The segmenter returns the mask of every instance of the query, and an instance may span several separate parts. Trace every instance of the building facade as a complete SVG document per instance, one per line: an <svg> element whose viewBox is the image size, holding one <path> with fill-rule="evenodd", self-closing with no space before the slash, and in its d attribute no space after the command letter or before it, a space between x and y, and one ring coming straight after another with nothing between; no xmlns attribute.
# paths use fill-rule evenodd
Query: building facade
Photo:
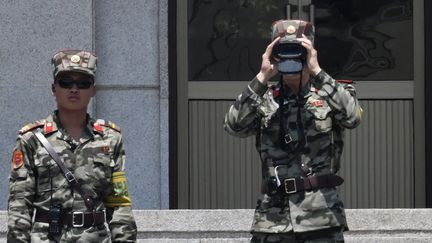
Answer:
<svg viewBox="0 0 432 243"><path fill-rule="evenodd" d="M364 123L357 129L346 133L347 137L341 173L346 182L341 188L343 198L349 208L402 208L427 207L431 205L432 190L427 178L432 175L432 169L429 165L432 135L428 123L431 116L431 85L427 82L431 77L431 21L426 12L432 7L430 2L421 0L349 1L282 0L190 1L161 0L93 1L78 0L70 1L5 1L0 5L0 91L2 122L0 129L3 138L0 142L1 174L4 181L0 187L0 192L5 198L8 192L7 180L12 150L18 130L28 122L46 117L56 105L49 89L52 81L50 59L57 50L77 48L95 51L98 56L97 93L91 104L90 114L113 121L122 128L126 145L128 182L135 209L200 208L253 208L259 188L260 166L252 138L242 140L230 137L222 129L222 118L231 103L258 71L261 54L270 38L270 24L275 20L288 17L307 19L316 23L316 45L323 68L339 79L351 79L356 82L357 92L365 111ZM7 200L0 201L0 209L6 210Z"/></svg>
<svg viewBox="0 0 432 243"><path fill-rule="evenodd" d="M168 45L167 1L148 0L142 1L90 1L86 0L34 1L2 1L0 8L1 29L0 46L0 82L2 123L0 129L2 136L0 146L2 165L0 194L7 198L8 188L7 178L11 165L11 153L19 129L27 123L47 117L55 106L54 98L51 94L52 72L49 59L60 49L84 49L95 51L98 57L97 83L97 94L91 104L89 111L92 115L115 122L122 130L126 146L128 184L133 200L133 207L139 209L156 209L169 207L168 175ZM0 202L0 207L5 210L8 204L6 199Z"/></svg>

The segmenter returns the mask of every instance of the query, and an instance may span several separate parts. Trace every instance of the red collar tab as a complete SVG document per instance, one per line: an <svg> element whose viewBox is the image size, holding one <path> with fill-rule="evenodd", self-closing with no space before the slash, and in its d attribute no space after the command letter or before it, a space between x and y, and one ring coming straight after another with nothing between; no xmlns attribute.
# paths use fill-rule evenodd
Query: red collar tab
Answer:
<svg viewBox="0 0 432 243"><path fill-rule="evenodd" d="M353 80L336 80L337 82L346 84L350 84L354 83Z"/></svg>
<svg viewBox="0 0 432 243"><path fill-rule="evenodd" d="M280 91L279 88L275 88L277 89L274 89L273 94L274 97L278 97L280 95Z"/></svg>
<svg viewBox="0 0 432 243"><path fill-rule="evenodd" d="M47 134L52 132L53 130L53 123L51 122L47 122L44 127L44 133Z"/></svg>
<svg viewBox="0 0 432 243"><path fill-rule="evenodd" d="M280 88L275 86L272 86L268 88L272 89L273 93L273 97L275 98L279 96L280 94Z"/></svg>
<svg viewBox="0 0 432 243"><path fill-rule="evenodd" d="M97 133L103 134L103 129L101 125L96 123L93 123L93 125L94 131L99 132Z"/></svg>

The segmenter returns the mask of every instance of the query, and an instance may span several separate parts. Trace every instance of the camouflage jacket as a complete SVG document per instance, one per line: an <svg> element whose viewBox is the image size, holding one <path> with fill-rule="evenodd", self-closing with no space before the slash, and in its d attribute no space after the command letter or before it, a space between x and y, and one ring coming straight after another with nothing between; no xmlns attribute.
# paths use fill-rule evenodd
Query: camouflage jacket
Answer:
<svg viewBox="0 0 432 243"><path fill-rule="evenodd" d="M57 120L57 112L55 112L46 119L29 124L21 129L15 146L12 158L12 167L9 179L8 217L8 231L7 236L8 242L55 242L48 239L48 223L31 221L35 210L48 210L52 202L60 202L65 212L80 211L88 211L80 194L73 191L58 166L34 135L32 131L37 129L45 136L55 150L63 159L66 166L75 176L85 192L95 200L95 211L106 210L107 225L78 228L71 228L63 227L61 235L55 240L59 242L89 242L136 242L136 225L131 208L131 202L127 188L125 172L125 155L122 138L120 131L113 123L102 120L94 120L88 116L84 134L80 141L74 141Z"/></svg>
<svg viewBox="0 0 432 243"><path fill-rule="evenodd" d="M251 232L267 232L272 233L291 232L304 232L333 227L347 227L343 205L335 188L323 188L286 195L281 193L270 193L266 188L267 179L272 175L282 179L293 178L303 178L309 175L315 176L332 174L337 172L343 145L343 128L354 128L359 124L362 114L362 110L355 96L355 88L350 84L344 84L337 82L326 73L322 71L306 84L298 96L295 92L291 92L287 86L265 86L255 78L236 100L225 117L224 127L227 132L235 136L244 137L251 135L256 135L256 147L262 162L262 178L263 182L262 197L258 201ZM281 185L279 180L277 185Z"/></svg>

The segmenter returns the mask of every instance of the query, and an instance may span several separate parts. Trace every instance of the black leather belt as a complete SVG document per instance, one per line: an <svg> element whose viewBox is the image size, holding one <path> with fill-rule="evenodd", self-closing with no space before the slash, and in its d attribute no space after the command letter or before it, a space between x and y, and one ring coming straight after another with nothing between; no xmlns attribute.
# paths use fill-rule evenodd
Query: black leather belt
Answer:
<svg viewBox="0 0 432 243"><path fill-rule="evenodd" d="M303 178L290 178L284 179L281 183L280 190L284 193L289 194L293 194L301 191L305 191L317 189L322 188L330 188L341 185L344 181L340 176L331 174L331 175L310 176Z"/></svg>
<svg viewBox="0 0 432 243"><path fill-rule="evenodd" d="M86 227L102 225L105 223L105 211L88 212L84 212L76 211L74 212L63 213L62 221L63 225L70 227ZM39 222L48 223L50 222L50 215L48 211L37 210L35 217L35 222Z"/></svg>

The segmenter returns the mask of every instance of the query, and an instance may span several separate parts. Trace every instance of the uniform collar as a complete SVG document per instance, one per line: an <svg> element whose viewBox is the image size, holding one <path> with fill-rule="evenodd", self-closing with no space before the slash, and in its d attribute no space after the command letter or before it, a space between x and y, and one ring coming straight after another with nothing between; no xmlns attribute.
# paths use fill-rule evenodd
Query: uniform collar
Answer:
<svg viewBox="0 0 432 243"><path fill-rule="evenodd" d="M45 119L44 132L45 136L46 135L57 132L57 137L64 140L69 136L64 128L60 122L59 116L58 114L58 110L55 110L52 114ZM93 127L94 121L95 120L91 118L89 114L87 114L87 116L86 121L87 119L86 125L84 129L84 132L93 139L96 132Z"/></svg>
<svg viewBox="0 0 432 243"><path fill-rule="evenodd" d="M45 119L44 129L43 130L45 135L47 135L58 131L60 123L58 121L56 111L51 114Z"/></svg>
<svg viewBox="0 0 432 243"><path fill-rule="evenodd" d="M301 91L300 92L300 97L302 97L306 99L310 96L311 96L311 92L314 88L313 84L312 83L310 79L305 86L303 86ZM286 85L284 83L285 94L284 96L288 99L297 99L298 95L297 96L297 91L295 92ZM280 83L277 85L279 89L281 85Z"/></svg>

